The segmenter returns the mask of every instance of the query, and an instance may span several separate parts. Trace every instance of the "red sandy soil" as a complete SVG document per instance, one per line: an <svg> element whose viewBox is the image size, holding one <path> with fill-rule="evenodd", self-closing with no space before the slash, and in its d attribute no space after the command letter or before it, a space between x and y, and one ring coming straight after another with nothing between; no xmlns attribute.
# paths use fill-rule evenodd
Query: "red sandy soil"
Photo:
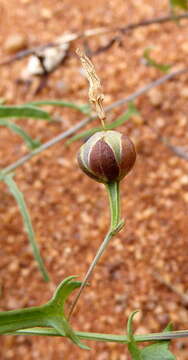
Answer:
<svg viewBox="0 0 188 360"><path fill-rule="evenodd" d="M134 309L142 309L135 319L136 333L160 332L171 320L176 330L188 329L188 308L182 296L187 293L188 273L188 161L180 158L157 140L156 132L170 139L173 145L186 146L188 138L187 132L188 96L188 74L183 74L138 98L136 104L141 114L120 128L122 132L130 135L137 147L137 162L132 172L122 183L122 214L126 221L125 229L113 239L96 269L89 288L85 290L72 320L73 327L78 330L123 334L128 316ZM61 280L70 275L79 275L83 277L108 228L109 220L106 192L103 185L96 183L80 172L76 160L76 154L81 142L74 143L69 148L60 142L17 169L15 178L27 201L39 245L52 280L47 285L42 279L32 254L17 205L4 184L0 182L0 245L0 310L9 310L42 304L48 300ZM124 26L132 22L164 15L168 13L167 1L144 0L140 1L106 0L87 1L35 0L1 0L0 43L1 61L7 57L6 40L15 33L25 34L28 47L43 44L66 32L76 32L103 26ZM188 56L187 20L183 20L180 27L174 22L139 28L122 36L122 46L116 44L107 51L93 58L105 92L105 106L124 97L163 75L159 70L144 65L141 61L144 49L149 46L154 46L152 54L156 61L173 65L172 70L186 68ZM53 73L46 88L36 96L32 96L39 80L35 78L31 87L27 89L24 85L17 82L26 63L26 59L0 68L0 97L5 99L8 104L19 104L38 99L64 99L83 103L88 101L88 85L80 70L81 66L74 52L77 46L82 46L81 40L71 45L71 55L64 64ZM79 349L66 339L45 337L1 336L0 341L0 359L49 360L69 359L88 360L130 360L126 346L111 343L88 342L92 349L90 352ZM17 120L33 137L44 142L79 122L84 116L72 109L47 108L54 115L63 121L50 123L40 120ZM18 136L14 135L7 129L0 128L0 168L5 167L26 153L26 148ZM181 339L171 345L179 360L188 360L188 339ZM88 41L92 49L106 44L113 34L94 37ZM126 110L125 106L112 111L108 116L109 123ZM97 119L92 125L98 125Z"/></svg>

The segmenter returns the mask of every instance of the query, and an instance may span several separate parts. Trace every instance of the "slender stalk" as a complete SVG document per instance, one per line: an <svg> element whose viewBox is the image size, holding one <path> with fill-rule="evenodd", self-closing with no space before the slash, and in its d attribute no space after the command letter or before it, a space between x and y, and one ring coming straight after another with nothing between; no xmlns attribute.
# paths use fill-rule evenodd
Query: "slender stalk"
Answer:
<svg viewBox="0 0 188 360"><path fill-rule="evenodd" d="M183 330L179 331L174 331L157 333L153 333L142 335L134 335L134 338L136 342L149 342L161 340L171 340L175 339L188 337L188 330ZM102 333L85 332L75 331L75 334L81 339L96 341L108 342L123 343L128 343L128 337L125 335L108 334ZM18 335L28 335L51 336L65 336L65 335L58 333L55 329L51 328L31 328L33 329L18 330L20 331L12 332L8 332L5 334Z"/></svg>
<svg viewBox="0 0 188 360"><path fill-rule="evenodd" d="M25 155L16 161L5 168L1 170L2 175L5 175L13 171L17 168L22 165L33 157L64 139L74 134L74 133L82 128L93 120L97 118L97 114L84 119L80 122L71 128L62 133L61 133L52 139L43 144L39 147L31 152ZM188 67L171 73L163 76L158 79L153 81L135 92L127 97L119 100L104 108L104 111L107 112L111 111L113 109L132 101L136 98L153 88L160 85L165 82L177 76L188 72Z"/></svg>
<svg viewBox="0 0 188 360"><path fill-rule="evenodd" d="M71 316L73 312L81 294L92 274L94 269L103 253L112 237L121 230L121 229L124 224L124 222L120 220L120 207L119 186L119 182L112 182L114 183L110 183L106 184L107 191L109 196L111 222L110 229L107 233L101 245L100 245L94 258L88 269L81 286L74 300L69 313L68 320Z"/></svg>
<svg viewBox="0 0 188 360"><path fill-rule="evenodd" d="M114 182L106 184L106 188L108 193L109 198L110 210L111 226L111 230L112 230L119 224L120 220L120 197L119 182Z"/></svg>
<svg viewBox="0 0 188 360"><path fill-rule="evenodd" d="M91 276L96 265L103 253L106 247L113 236L115 235L114 232L110 231L106 234L106 235L102 243L98 249L96 254L86 273L82 282L82 284L78 291L78 292L71 306L71 307L68 318L69 320L71 316L79 299L82 292Z"/></svg>

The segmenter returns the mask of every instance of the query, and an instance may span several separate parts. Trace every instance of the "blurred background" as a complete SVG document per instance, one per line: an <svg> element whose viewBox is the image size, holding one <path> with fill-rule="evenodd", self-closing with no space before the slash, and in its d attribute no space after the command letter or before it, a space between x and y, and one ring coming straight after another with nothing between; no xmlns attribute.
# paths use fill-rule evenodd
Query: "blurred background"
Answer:
<svg viewBox="0 0 188 360"><path fill-rule="evenodd" d="M187 217L188 213L188 154L187 149L188 73L184 73L137 97L134 103L139 112L118 129L129 135L136 145L138 155L136 165L128 177L122 182L121 191L122 215L125 219L126 225L122 232L113 239L97 267L89 286L84 292L72 319L73 328L83 331L123 334L128 316L134 309L141 309L135 320L136 333L160 332L171 320L175 330L188 329L188 245ZM188 56L187 19L160 22L154 21L148 26L137 26L133 29L125 32L117 30L142 21L164 17L185 12L182 8L172 9L167 0L146 0L138 1L110 0L80 1L44 0L0 0L0 102L10 105L45 99L58 99L81 103L88 103L88 85L75 51L78 46L84 48L94 63L101 80L105 97L104 106L124 98L164 75L188 67ZM0 182L0 311L43 304L49 299L59 282L69 275L79 275L81 280L108 228L109 218L107 198L104 186L88 178L78 168L76 154L82 141L77 141L68 146L62 141L32 159L16 170L15 178L26 199L42 255L51 277L51 282L47 284L43 281L32 254L17 205L4 184ZM64 359L130 360L126 346L111 343L88 342L93 350L89 352L79 349L66 339L59 338L15 336L0 336L0 360ZM43 143L73 126L83 119L84 115L72 109L46 106L55 121L49 122L31 119L19 119L15 122L24 128L32 137L37 138ZM73 39L64 49L54 69L41 68L41 63L28 64L36 47L50 44L66 34L73 34ZM23 157L27 150L21 139L4 127L0 127L0 169ZM171 344L178 359L187 360L188 339L181 339ZM107 122L112 122L128 108L125 103L108 113ZM113 30L91 36L76 36L86 31L104 27ZM83 130L100 125L97 119L86 126ZM166 69L160 65L169 65Z"/></svg>

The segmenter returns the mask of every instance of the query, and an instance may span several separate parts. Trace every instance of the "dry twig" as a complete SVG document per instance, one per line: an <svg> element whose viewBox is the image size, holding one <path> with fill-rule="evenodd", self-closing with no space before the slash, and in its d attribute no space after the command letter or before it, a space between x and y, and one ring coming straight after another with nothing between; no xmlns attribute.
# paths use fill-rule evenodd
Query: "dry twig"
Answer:
<svg viewBox="0 0 188 360"><path fill-rule="evenodd" d="M177 156L186 160L188 160L188 148L184 148L186 147L172 145L169 138L165 137L160 135L157 129L152 126L145 120L144 123L156 136L157 140L163 144L165 146L172 152L176 154Z"/></svg>
<svg viewBox="0 0 188 360"><path fill-rule="evenodd" d="M179 157L184 159L187 160L188 160L188 148L185 148L181 146L176 146L171 144L168 139L161 136L159 136L158 139L173 152Z"/></svg>
<svg viewBox="0 0 188 360"><path fill-rule="evenodd" d="M140 27L144 27L149 26L153 24L162 24L164 23L188 18L188 13L186 12L177 16L168 15L151 19L145 20L127 25L127 26L118 27L114 28L100 28L90 29L80 33L72 33L63 35L60 40L61 44L66 43L70 43L78 39L86 38L94 36L97 36L110 33L115 33L115 32L119 33L123 35ZM35 54L48 47L56 47L58 42L54 41L26 50L21 51L11 57L0 62L0 65L6 65L30 55ZM96 54L107 50L118 40L120 40L120 36L116 36L109 41L109 43L104 46L99 48L92 54Z"/></svg>

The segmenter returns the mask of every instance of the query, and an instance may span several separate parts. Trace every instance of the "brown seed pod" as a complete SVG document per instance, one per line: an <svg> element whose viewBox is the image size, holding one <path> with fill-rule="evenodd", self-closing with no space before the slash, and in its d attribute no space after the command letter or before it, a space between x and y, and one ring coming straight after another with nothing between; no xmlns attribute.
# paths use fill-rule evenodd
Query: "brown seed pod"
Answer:
<svg viewBox="0 0 188 360"><path fill-rule="evenodd" d="M132 168L135 162L136 158L136 153L134 145L130 139L126 136L116 131L107 130L98 132L91 136L86 143L82 145L79 151L78 156L78 162L81 169L89 176L99 182L106 183L122 180L128 173Z"/></svg>

